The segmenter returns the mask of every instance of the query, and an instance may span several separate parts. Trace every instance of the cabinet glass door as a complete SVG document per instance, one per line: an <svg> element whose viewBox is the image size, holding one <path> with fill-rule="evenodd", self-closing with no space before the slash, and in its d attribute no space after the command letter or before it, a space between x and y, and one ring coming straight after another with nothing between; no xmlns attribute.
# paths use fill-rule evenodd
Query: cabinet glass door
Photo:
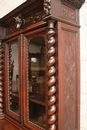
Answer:
<svg viewBox="0 0 87 130"><path fill-rule="evenodd" d="M14 118L14 119L19 120L20 120L20 105L18 104L20 104L19 100L20 102L20 98L19 83L19 47L18 38L13 38L15 39L12 39L8 41L7 40L6 49L8 55L6 55L7 59L7 62L6 63L8 67L6 68L5 68L7 73L7 77L8 77L6 80L6 86L8 85L8 87L6 87L6 92L7 92L6 95L7 98L6 107L7 114Z"/></svg>
<svg viewBox="0 0 87 130"><path fill-rule="evenodd" d="M42 128L46 128L46 59L45 54L46 56L45 42L44 38L41 36L36 37L32 38L29 42L28 57L28 103L27 101L29 114L28 117L28 121L32 124L33 124Z"/></svg>
<svg viewBox="0 0 87 130"><path fill-rule="evenodd" d="M18 44L16 43L14 44L9 45L9 109L14 112L14 113L19 114L19 85L18 87L19 82L18 75L19 77L18 66Z"/></svg>

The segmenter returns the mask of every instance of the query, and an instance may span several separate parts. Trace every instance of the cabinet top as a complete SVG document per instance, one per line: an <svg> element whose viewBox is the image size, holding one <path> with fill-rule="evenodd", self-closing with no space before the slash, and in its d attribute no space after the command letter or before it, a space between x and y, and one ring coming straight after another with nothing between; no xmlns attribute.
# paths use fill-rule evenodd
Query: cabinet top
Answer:
<svg viewBox="0 0 87 130"><path fill-rule="evenodd" d="M2 26L6 28L6 36L10 35L11 34L20 30L22 30L27 27L35 24L42 21L42 22L46 21L46 23L49 19L53 19L57 21L58 20L63 21L67 21L78 25L79 24L78 15L78 11L75 10L77 10L81 7L85 0L37 0L39 1L35 0L27 0L26 2L21 5L11 12L1 19L0 20L0 26Z"/></svg>
<svg viewBox="0 0 87 130"><path fill-rule="evenodd" d="M80 8L85 1L86 0L61 0L61 2L66 3L68 3L76 7L76 8Z"/></svg>

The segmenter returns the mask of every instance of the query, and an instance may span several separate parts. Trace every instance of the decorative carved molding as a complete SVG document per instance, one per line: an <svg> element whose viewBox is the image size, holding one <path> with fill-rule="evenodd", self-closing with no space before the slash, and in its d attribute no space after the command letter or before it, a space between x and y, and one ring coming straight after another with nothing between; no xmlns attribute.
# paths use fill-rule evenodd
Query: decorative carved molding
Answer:
<svg viewBox="0 0 87 130"><path fill-rule="evenodd" d="M29 17L25 19L25 26L30 25L31 25L40 21L43 20L44 16L45 18L45 15L43 11L39 12L38 12L34 14L34 15Z"/></svg>
<svg viewBox="0 0 87 130"><path fill-rule="evenodd" d="M76 8L80 8L85 1L86 0L61 0L63 4L64 3L68 3L76 7Z"/></svg>
<svg viewBox="0 0 87 130"><path fill-rule="evenodd" d="M40 22L38 21L43 21L45 17L46 18L47 18L46 16L52 17L51 16L51 11L52 11L53 11L52 15L54 15L54 18L57 18L57 13L53 13L55 12L52 10L53 8L51 10L51 7L52 5L55 9L56 7L57 9L57 5L56 4L55 8L54 5L51 2L53 1L49 0L31 0L27 1L22 5L13 11L8 15L3 18L2 19L0 22L1 24L2 22L4 27L5 25L6 29L6 35L8 35L17 31L19 31L17 30L21 28L17 28L17 26L13 18L13 17L17 18L18 14L22 14L24 21L25 21L24 26L21 27L22 30L23 28L34 24L35 23ZM83 0L62 0L60 1L64 4L62 5L67 5L67 3L74 6L74 7L79 8L80 8L82 4L85 1ZM66 8L63 8L63 16L65 16L69 18L70 19L74 20L75 14L73 11L74 10L70 10L67 6L67 10ZM58 4L57 1L56 3ZM70 16L71 14L71 18Z"/></svg>
<svg viewBox="0 0 87 130"><path fill-rule="evenodd" d="M16 27L17 29L21 28L24 24L25 23L24 19L23 19L21 14L20 14L16 17L14 17L16 23Z"/></svg>
<svg viewBox="0 0 87 130"><path fill-rule="evenodd" d="M76 21L76 11L75 10L64 5L62 5L62 13L63 17L65 17L74 21Z"/></svg>
<svg viewBox="0 0 87 130"><path fill-rule="evenodd" d="M43 7L43 3L39 2L39 3L35 5L35 3L33 7L31 5L30 9L29 7L22 12L21 11L22 17L24 20L24 25L20 27L22 28L17 28L17 24L13 21L13 24L11 24L9 23L6 29L6 35L8 35L18 30L22 29L26 27L34 24L38 22L43 21L43 20L46 15L44 12ZM36 13L34 13L32 15L32 11ZM15 17L17 17L16 15Z"/></svg>
<svg viewBox="0 0 87 130"><path fill-rule="evenodd" d="M51 0L44 0L44 10L46 15L50 15L51 13Z"/></svg>
<svg viewBox="0 0 87 130"><path fill-rule="evenodd" d="M64 98L62 99L64 99L63 103L64 101L63 105L64 125L64 130L75 130L76 128L75 121L76 123L76 115L75 117L76 113L76 69L75 65L76 67L75 60L76 60L75 57L75 48L76 42L75 44L76 39L75 41L76 37L76 34L71 32L63 31L63 35L65 40L64 43L65 46L64 49L65 47L64 52L64 67L65 65L64 70L64 85L63 90L64 88L63 92Z"/></svg>
<svg viewBox="0 0 87 130"><path fill-rule="evenodd" d="M48 84L47 82L48 88L48 96L47 94L48 98L48 113L47 111L48 117L48 130L54 130L58 129L56 127L56 97L55 92L56 94L56 88L55 83L56 85L56 79L55 75L56 71L55 64L55 58L54 53L55 55L55 50L54 46L55 42L54 33L55 35L54 26L54 21L50 20L49 22L47 36L48 40L47 44L48 42L47 46L48 44L48 54L47 52L48 59L47 57L48 61L47 63L48 69L47 75L48 77Z"/></svg>
<svg viewBox="0 0 87 130"><path fill-rule="evenodd" d="M43 20L43 19L45 16L43 11L41 12L35 13L31 18L31 16L26 18L25 21L25 26L23 27L26 27L36 23L42 20ZM9 27L7 27L6 34L8 35L18 30L16 27L16 23L13 27L13 25Z"/></svg>
<svg viewBox="0 0 87 130"><path fill-rule="evenodd" d="M5 28L1 26L0 27L0 39L2 40L5 36Z"/></svg>
<svg viewBox="0 0 87 130"><path fill-rule="evenodd" d="M0 119L3 119L4 117L4 113L3 100L3 81L4 79L3 80L4 74L3 70L4 68L4 58L3 60L4 54L4 49L2 45L0 45Z"/></svg>

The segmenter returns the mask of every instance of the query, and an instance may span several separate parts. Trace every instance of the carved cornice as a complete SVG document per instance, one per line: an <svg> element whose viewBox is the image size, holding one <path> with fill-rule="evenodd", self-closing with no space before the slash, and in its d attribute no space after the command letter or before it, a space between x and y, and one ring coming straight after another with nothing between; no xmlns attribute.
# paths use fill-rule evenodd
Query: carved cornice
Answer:
<svg viewBox="0 0 87 130"><path fill-rule="evenodd" d="M26 18L25 19L25 24L23 28L29 26L38 22L42 20L45 16L43 11L35 13L31 18L31 16ZM8 35L18 30L16 27L16 23L14 26L12 25L8 27L7 26L6 33Z"/></svg>
<svg viewBox="0 0 87 130"><path fill-rule="evenodd" d="M8 35L17 31L26 27L34 24L43 20L46 15L43 8L43 1L41 0L36 1L38 0L32 0L31 5L30 3L27 5L22 7L24 8L21 10L21 7L19 11L19 7L17 11L15 10L14 14L12 11L11 14L7 15L9 16L4 18L4 23L6 21L5 25L6 29L6 35ZM20 14L21 14L24 21L24 24L20 27L22 28L17 28L17 25L15 21L14 16L15 18Z"/></svg>
<svg viewBox="0 0 87 130"><path fill-rule="evenodd" d="M85 1L86 0L61 0L63 4L64 3L68 3L74 6L79 9Z"/></svg>
<svg viewBox="0 0 87 130"><path fill-rule="evenodd" d="M30 26L38 22L43 21L49 18L56 18L56 20L59 16L59 13L58 13L53 10L54 8L57 9L60 5L58 4L58 0L54 0L56 2L53 6L53 0L37 0L39 1L35 0L27 0L25 3L18 7L10 13L6 15L6 16L1 19L0 20L0 25L5 27L6 29L6 35L8 35L15 32L28 26ZM83 4L85 0L60 0L62 4L61 9L63 11L59 11L63 13L62 14L63 18L72 19L70 20L76 21L76 14L73 8L71 9L72 8L66 5L70 5L76 8L80 8L82 4ZM17 28L17 24L14 19L15 17L16 19L19 14L21 14L24 21L23 23L22 21L22 25L21 28ZM3 26L2 24L3 22Z"/></svg>

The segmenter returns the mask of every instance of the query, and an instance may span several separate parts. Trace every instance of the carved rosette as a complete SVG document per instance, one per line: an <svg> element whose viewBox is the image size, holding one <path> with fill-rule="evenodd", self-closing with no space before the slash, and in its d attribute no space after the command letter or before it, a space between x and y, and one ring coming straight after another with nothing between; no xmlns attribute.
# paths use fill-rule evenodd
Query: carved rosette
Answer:
<svg viewBox="0 0 87 130"><path fill-rule="evenodd" d="M54 21L52 20L49 21L47 36L48 40L48 50L47 54L48 58L47 56L48 61L47 64L48 70L47 74L48 78L47 76L48 80L47 84L48 86L48 96L47 94L48 98L48 113L47 111L48 117L48 127L49 129L47 130L54 130L58 129L56 127L56 88L55 83L56 85L56 79L55 75L56 71L55 64L55 60L54 53L55 55L55 50L54 46L55 42L54 33L55 35L54 26Z"/></svg>
<svg viewBox="0 0 87 130"><path fill-rule="evenodd" d="M51 0L44 0L44 11L46 15L50 15L51 13Z"/></svg>
<svg viewBox="0 0 87 130"><path fill-rule="evenodd" d="M3 76L4 62L3 58L4 56L4 49L2 45L0 45L0 119L3 119L4 117L4 112L3 108L4 110L3 105L3 77L5 76Z"/></svg>
<svg viewBox="0 0 87 130"><path fill-rule="evenodd" d="M8 89L9 93L9 107L11 107L12 103L11 104L12 98L12 65L11 67L12 59L11 60L12 56L11 52L12 52L11 46L9 46L9 91Z"/></svg>

